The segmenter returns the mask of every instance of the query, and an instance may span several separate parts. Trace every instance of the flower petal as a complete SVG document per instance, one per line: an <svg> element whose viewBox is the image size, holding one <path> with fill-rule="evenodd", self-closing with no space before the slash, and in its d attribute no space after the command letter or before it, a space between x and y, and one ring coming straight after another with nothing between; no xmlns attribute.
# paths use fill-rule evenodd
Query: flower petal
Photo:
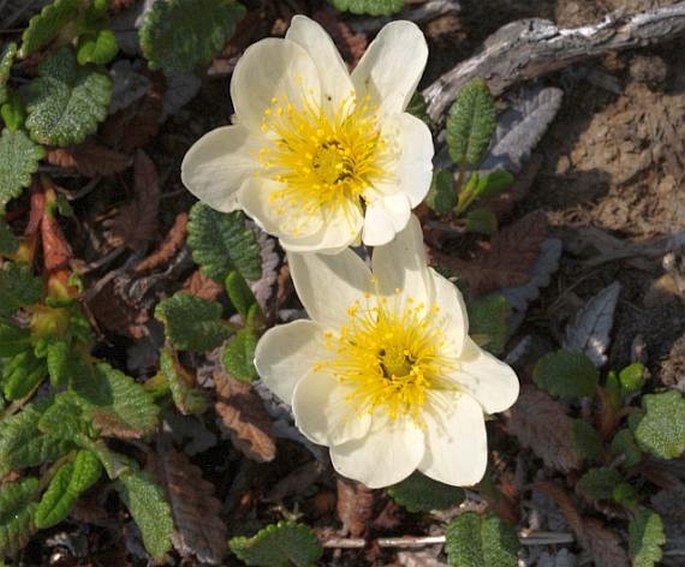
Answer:
<svg viewBox="0 0 685 567"><path fill-rule="evenodd" d="M371 273L363 261L349 248L336 255L287 253L291 276L299 298L311 318L325 328L339 331L341 326L349 321L348 309L355 301L359 301L365 293L371 292Z"/></svg>
<svg viewBox="0 0 685 567"><path fill-rule="evenodd" d="M479 482L483 477L487 463L487 440L483 413L480 404L468 395L458 394L453 397L443 397L440 404L436 404L432 411L423 414L425 420L426 452L418 468L423 473L433 479L453 486L470 486Z"/></svg>
<svg viewBox="0 0 685 567"><path fill-rule="evenodd" d="M282 97L297 107L303 108L304 96L318 104L321 99L321 86L316 65L304 48L288 39L266 38L248 47L236 65L230 85L231 97L239 122L252 131L259 132L264 115L264 111L272 105L272 99L277 98L280 103Z"/></svg>
<svg viewBox="0 0 685 567"><path fill-rule="evenodd" d="M432 181L434 148L430 129L423 121L407 113L402 113L389 117L383 122L383 136L399 149L399 156L397 161L393 166L393 172L396 179L395 188L409 197L411 208L415 207L425 199Z"/></svg>
<svg viewBox="0 0 685 567"><path fill-rule="evenodd" d="M382 419L380 424L375 423L368 435L360 439L331 447L330 454L333 466L342 475L356 480L373 489L392 485L408 477L417 467L424 456L425 447L423 430L410 419L400 419L392 420Z"/></svg>
<svg viewBox="0 0 685 567"><path fill-rule="evenodd" d="M259 144L258 139L251 136L250 132L241 124L213 129L193 144L184 157L181 167L181 178L188 190L200 199L219 211L229 212L238 208L237 195L238 189L258 166L250 152Z"/></svg>
<svg viewBox="0 0 685 567"><path fill-rule="evenodd" d="M364 437L369 431L371 424L371 415L367 412L355 413L355 409L346 398L353 392L353 388L340 384L332 375L315 372L311 372L299 381L293 395L293 412L297 426L307 438L316 443L327 446L336 445Z"/></svg>
<svg viewBox="0 0 685 567"><path fill-rule="evenodd" d="M321 341L323 331L311 320L297 320L290 323L271 328L260 338L255 351L255 365L260 376L266 385L288 404L292 404L293 391L297 382L310 372L314 363L328 357L329 353Z"/></svg>
<svg viewBox="0 0 685 567"><path fill-rule="evenodd" d="M485 412L492 414L506 410L514 404L519 394L519 382L515 373L511 367L479 347L471 338L467 336L459 361L459 367L452 378L465 391L480 403Z"/></svg>
<svg viewBox="0 0 685 567"><path fill-rule="evenodd" d="M330 105L336 109L355 91L346 66L331 38L319 24L303 15L295 15L292 20L291 25L285 37L303 47L309 54L316 65L321 80L322 98L326 105Z"/></svg>
<svg viewBox="0 0 685 567"><path fill-rule="evenodd" d="M351 75L359 99L365 96L370 96L373 103L379 105L379 113L385 115L399 113L405 109L417 86L427 62L428 52L426 41L420 29L413 23L406 21L396 21L384 26L370 45Z"/></svg>
<svg viewBox="0 0 685 567"><path fill-rule="evenodd" d="M446 355L455 358L461 358L469 327L467 310L461 293L455 285L432 268L428 268L429 276L431 283L430 289L434 290L434 296L430 302L440 308L437 321L442 329L446 343L445 342Z"/></svg>
<svg viewBox="0 0 685 567"><path fill-rule="evenodd" d="M322 226L318 231L308 236L299 238L293 237L281 237L281 244L285 249L294 252L315 252L327 254L336 254L353 244L358 238L363 226L363 217L358 207L350 207L346 213L342 211L324 220Z"/></svg>
<svg viewBox="0 0 685 567"><path fill-rule="evenodd" d="M394 238L396 234L404 229L411 214L411 210L408 197L401 193L377 198L367 205L362 236L363 242L369 246L380 246L388 243Z"/></svg>

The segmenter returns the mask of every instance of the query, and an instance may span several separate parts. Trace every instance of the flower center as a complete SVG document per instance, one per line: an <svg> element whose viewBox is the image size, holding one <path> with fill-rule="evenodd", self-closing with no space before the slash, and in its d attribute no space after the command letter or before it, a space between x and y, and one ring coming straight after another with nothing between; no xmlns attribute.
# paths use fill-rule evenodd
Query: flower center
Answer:
<svg viewBox="0 0 685 567"><path fill-rule="evenodd" d="M318 362L314 368L331 374L342 383L352 387L348 399L356 411L373 413L379 409L392 419L407 415L421 425L421 412L432 394L440 390L454 389L454 385L444 377L447 370L455 368L456 363L441 355L444 339L436 323L439 310L436 306L427 307L410 299L401 307L399 297L389 298L368 295L364 303L357 302L348 309L349 319L338 333L327 332L323 341L333 354L330 360Z"/></svg>
<svg viewBox="0 0 685 567"><path fill-rule="evenodd" d="M390 154L388 146L381 137L375 110L366 100L358 101L352 95L336 107L327 111L308 98L298 107L284 97L272 99L270 107L265 110L261 127L270 141L259 150L258 159L262 166L261 174L282 184L283 188L271 194L270 202L278 215L323 213L325 219L330 212L340 210L349 211L350 207L361 209L370 196L375 184L388 177L385 166Z"/></svg>

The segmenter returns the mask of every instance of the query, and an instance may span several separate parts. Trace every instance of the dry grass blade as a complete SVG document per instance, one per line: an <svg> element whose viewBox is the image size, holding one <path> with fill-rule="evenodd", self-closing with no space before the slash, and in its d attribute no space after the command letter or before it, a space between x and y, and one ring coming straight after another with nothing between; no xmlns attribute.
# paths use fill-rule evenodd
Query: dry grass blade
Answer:
<svg viewBox="0 0 685 567"><path fill-rule="evenodd" d="M338 479L337 482L337 503L336 508L338 517L342 523L342 528L341 532L346 535L349 534L352 538L362 536L366 532L371 518L374 499L372 491L360 483Z"/></svg>
<svg viewBox="0 0 685 567"><path fill-rule="evenodd" d="M63 148L51 148L46 151L45 159L49 164L78 172L87 177L94 177L100 175L112 175L125 170L131 164L131 157L91 141L76 146L71 146Z"/></svg>

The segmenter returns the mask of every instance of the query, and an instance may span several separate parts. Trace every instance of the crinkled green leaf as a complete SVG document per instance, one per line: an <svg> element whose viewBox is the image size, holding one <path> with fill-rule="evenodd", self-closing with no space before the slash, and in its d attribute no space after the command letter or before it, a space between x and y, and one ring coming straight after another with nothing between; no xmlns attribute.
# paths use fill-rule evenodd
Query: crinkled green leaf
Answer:
<svg viewBox="0 0 685 567"><path fill-rule="evenodd" d="M497 232L498 224L497 217L490 209L482 208L478 208L469 210L464 220L465 220L467 229L471 232L479 234L492 235Z"/></svg>
<svg viewBox="0 0 685 567"><path fill-rule="evenodd" d="M248 565L260 567L310 567L316 565L322 553L321 544L312 531L306 526L294 522L284 521L277 524L268 526L259 531L256 535L250 538L242 537L234 537L229 542L229 548L239 559Z"/></svg>
<svg viewBox="0 0 685 567"><path fill-rule="evenodd" d="M255 380L258 376L253 361L258 338L254 330L247 328L238 331L226 345L223 354L223 364L226 370L238 380L247 381Z"/></svg>
<svg viewBox="0 0 685 567"><path fill-rule="evenodd" d="M533 380L541 388L554 396L567 399L579 398L594 394L599 378L598 373L592 361L583 353L567 351L562 349L545 355L537 363L533 372Z"/></svg>
<svg viewBox="0 0 685 567"><path fill-rule="evenodd" d="M623 457L621 464L624 466L628 467L636 465L641 459L642 453L636 442L632 432L628 429L622 429L613 436L610 447L612 455L616 457Z"/></svg>
<svg viewBox="0 0 685 567"><path fill-rule="evenodd" d="M74 356L68 342L61 340L52 341L48 344L46 361L51 383L56 387L65 386L68 382L70 373L70 369L72 365L70 359Z"/></svg>
<svg viewBox="0 0 685 567"><path fill-rule="evenodd" d="M416 471L403 481L388 488L388 493L394 501L405 508L410 512L428 512L434 510L442 510L459 505L465 498L464 491L460 488L444 484L434 480Z"/></svg>
<svg viewBox="0 0 685 567"><path fill-rule="evenodd" d="M601 459L603 452L603 446L602 439L598 431L589 423L584 419L581 418L572 420L571 433L573 446L577 453L582 457L589 460L597 460Z"/></svg>
<svg viewBox="0 0 685 567"><path fill-rule="evenodd" d="M251 289L243 277L237 271L231 271L225 279L225 286L229 299L238 312L242 316L244 321L247 320L248 313L253 305L257 305L257 301Z"/></svg>
<svg viewBox="0 0 685 567"><path fill-rule="evenodd" d="M0 115L8 131L13 132L24 129L24 125L26 118L26 109L22 98L18 91L8 91L6 96L7 100L0 106Z"/></svg>
<svg viewBox="0 0 685 567"><path fill-rule="evenodd" d="M52 478L48 487L42 497L35 514L35 522L37 527L42 529L54 526L66 518L69 512L78 498L77 494L70 493L67 489L74 469L74 463L65 461Z"/></svg>
<svg viewBox="0 0 685 567"><path fill-rule="evenodd" d="M623 481L614 486L611 495L611 499L615 502L629 509L634 509L638 504L640 496L635 488L627 481Z"/></svg>
<svg viewBox="0 0 685 567"><path fill-rule="evenodd" d="M17 52L17 45L13 42L7 42L0 47L0 105L6 101L7 97L7 88L6 84L10 76L10 70Z"/></svg>
<svg viewBox="0 0 685 567"><path fill-rule="evenodd" d="M78 494L82 494L98 481L101 475L103 469L96 454L88 450L79 450L74 459L74 469L69 482L68 491Z"/></svg>
<svg viewBox="0 0 685 567"><path fill-rule="evenodd" d="M85 35L80 38L76 52L77 62L81 65L86 65L90 63L102 65L109 63L117 55L119 48L118 42L114 33L108 29L104 29L97 32Z"/></svg>
<svg viewBox="0 0 685 567"><path fill-rule="evenodd" d="M581 477L576 486L576 490L586 498L591 501L608 500L612 498L612 493L615 486L624 481L624 479L620 473L614 469L607 467L599 467L590 469Z"/></svg>
<svg viewBox="0 0 685 567"><path fill-rule="evenodd" d="M161 560L166 553L171 550L172 542L173 524L170 508L163 491L146 472L137 471L123 474L118 479L117 488L123 501L140 529L145 547L155 560Z"/></svg>
<svg viewBox="0 0 685 567"><path fill-rule="evenodd" d="M192 251L193 259L201 268L202 273L222 284L231 271L238 271L244 278L255 280L261 278L261 260L260 249L253 232L245 225L245 217L241 212L221 213L202 203L196 203L191 209L188 226L188 244Z"/></svg>
<svg viewBox="0 0 685 567"><path fill-rule="evenodd" d="M476 198L485 199L496 196L504 191L513 183L514 179L513 175L508 171L501 169L497 169L486 173L478 175L477 180L473 189Z"/></svg>
<svg viewBox="0 0 685 567"><path fill-rule="evenodd" d="M113 480L136 469L138 465L134 460L120 453L114 451L108 447L104 440L100 439L95 440L83 435L77 437L76 441L79 446L85 448L95 456L104 469L110 479Z"/></svg>
<svg viewBox="0 0 685 567"><path fill-rule="evenodd" d="M0 320L0 358L11 357L31 348L31 343L30 330L19 327L13 323L8 321L7 322Z"/></svg>
<svg viewBox="0 0 685 567"><path fill-rule="evenodd" d="M176 406L181 413L185 415L196 413L201 413L207 408L207 400L201 391L191 385L184 377L178 366L178 362L173 354L168 348L164 348L161 353L160 358L160 366L161 370L168 382L172 397Z"/></svg>
<svg viewBox="0 0 685 567"><path fill-rule="evenodd" d="M196 65L208 64L234 34L237 25L245 13L245 8L233 0L166 0L156 2L146 14L139 32L139 37L143 54L147 58L151 69L161 69L167 74L190 72Z"/></svg>
<svg viewBox="0 0 685 567"><path fill-rule="evenodd" d="M666 541L663 522L659 514L651 510L646 509L641 511L630 523L628 527L629 541L628 539L629 554L633 562L633 567L651 567L660 561L662 557L662 547Z"/></svg>
<svg viewBox="0 0 685 567"><path fill-rule="evenodd" d="M495 293L483 298L472 301L467 305L469 321L469 334L482 346L491 353L498 355L503 352L508 337L507 318L511 310L511 306L503 295L499 293Z"/></svg>
<svg viewBox="0 0 685 567"><path fill-rule="evenodd" d="M447 527L445 549L450 565L461 567L515 567L517 563L517 556L520 545L514 528L495 515L490 514L482 518L473 512L467 512L455 518Z"/></svg>
<svg viewBox="0 0 685 567"><path fill-rule="evenodd" d="M2 385L4 397L9 400L18 400L28 395L32 389L36 387L47 374L47 369L45 363L42 359L37 358L31 350L26 350L14 356L8 361L3 364L2 373Z"/></svg>
<svg viewBox="0 0 685 567"><path fill-rule="evenodd" d="M645 375L646 369L641 363L633 363L620 371L618 376L622 395L625 396L638 391L642 388L645 382Z"/></svg>
<svg viewBox="0 0 685 567"><path fill-rule="evenodd" d="M29 540L36 530L33 519L38 504L32 500L37 496L39 482L37 478L29 477L17 481L0 484L0 558L13 555L27 544Z"/></svg>
<svg viewBox="0 0 685 567"><path fill-rule="evenodd" d="M57 395L51 405L45 410L38 423L38 429L44 433L49 434L54 437L67 440L75 440L78 434L87 432L87 424L84 418L82 409L71 392L65 392Z"/></svg>
<svg viewBox="0 0 685 567"><path fill-rule="evenodd" d="M447 169L439 169L434 173L430 189L426 198L426 204L433 210L439 213L445 213L450 211L456 206L457 198L455 183L453 175L451 171Z"/></svg>
<svg viewBox="0 0 685 567"><path fill-rule="evenodd" d="M183 292L179 292L157 304L155 311L155 317L166 325L166 335L175 347L180 350L188 350L200 352L211 350L222 344L231 335L231 329L220 320L222 309L218 303L210 301Z"/></svg>
<svg viewBox="0 0 685 567"><path fill-rule="evenodd" d="M20 58L24 58L47 44L54 39L65 26L76 19L79 15L81 0L55 0L43 8L41 12L33 16L30 21L22 36L22 44L19 53Z"/></svg>
<svg viewBox="0 0 685 567"><path fill-rule="evenodd" d="M449 111L446 124L447 140L450 157L456 163L460 165L464 164L477 165L483 156L497 125L496 112L494 101L486 83L481 80L474 80L460 89L452 106Z"/></svg>
<svg viewBox="0 0 685 567"><path fill-rule="evenodd" d="M642 404L645 414L639 421L633 432L640 447L656 456L668 459L679 457L685 449L685 399L681 393L675 390L663 393L644 395L642 399Z"/></svg>
<svg viewBox="0 0 685 567"><path fill-rule="evenodd" d="M72 48L65 47L53 53L38 66L38 77L30 83L31 91L26 126L34 140L41 143L63 146L80 143L89 135L96 131L98 123L106 118L111 92L111 80L108 74L92 66L84 67L78 65Z"/></svg>
<svg viewBox="0 0 685 567"><path fill-rule="evenodd" d="M404 6L404 0L328 0L336 9L342 12L348 12L359 15L365 14L375 16L386 15L390 15L401 11Z"/></svg>
<svg viewBox="0 0 685 567"><path fill-rule="evenodd" d="M83 408L89 405L96 406L106 406L113 403L113 399L111 389L106 381L99 379L95 371L93 364L79 356L69 356L66 361L66 367L65 371L68 377L68 390L78 396L79 403Z"/></svg>
<svg viewBox="0 0 685 567"><path fill-rule="evenodd" d="M8 256L13 254L19 249L19 241L9 225L5 221L0 218L0 255Z"/></svg>
<svg viewBox="0 0 685 567"><path fill-rule="evenodd" d="M42 147L36 144L21 130L10 131L9 129L3 129L0 139L0 214L4 213L6 204L13 198L19 196L24 188L30 185L32 175L38 168L38 161L45 155Z"/></svg>

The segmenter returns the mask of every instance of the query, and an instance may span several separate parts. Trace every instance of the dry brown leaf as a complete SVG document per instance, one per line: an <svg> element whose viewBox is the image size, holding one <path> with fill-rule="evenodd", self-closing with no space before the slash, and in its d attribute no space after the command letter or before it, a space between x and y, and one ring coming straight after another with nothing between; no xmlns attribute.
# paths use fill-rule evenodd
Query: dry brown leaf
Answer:
<svg viewBox="0 0 685 567"><path fill-rule="evenodd" d="M164 487L168 496L175 528L172 540L175 548L184 557L195 556L200 563L214 565L221 565L226 549L227 529L220 516L222 504L214 495L214 485L203 478L200 468L191 462L185 454L171 447L163 447L161 442L158 455L152 455L147 464L160 484Z"/></svg>
<svg viewBox="0 0 685 567"><path fill-rule="evenodd" d="M214 280L204 275L197 269L183 284L182 289L190 294L210 301L214 301L220 296L224 289L223 286Z"/></svg>
<svg viewBox="0 0 685 567"><path fill-rule="evenodd" d="M268 462L274 459L276 452L276 446L274 438L271 433L271 421L265 410L261 399L252 389L251 384L238 381L217 369L213 375L216 386L217 397L215 408L220 417L220 422L228 431L234 445L247 457L258 462Z"/></svg>
<svg viewBox="0 0 685 567"><path fill-rule="evenodd" d="M40 225L42 248L43 246L43 260L46 271L52 273L68 267L70 261L73 257L73 253L70 245L67 241L56 217L55 208L56 197L55 190L55 186L49 178L45 177L41 179L45 193L45 198L44 203L41 207L42 211L42 217Z"/></svg>
<svg viewBox="0 0 685 567"><path fill-rule="evenodd" d="M277 482L264 498L264 502L278 502L292 495L300 494L319 479L324 471L324 466L318 460L313 460L299 467Z"/></svg>
<svg viewBox="0 0 685 567"><path fill-rule="evenodd" d="M157 249L134 267L133 272L136 274L142 274L151 271L167 264L172 256L182 247L185 242L187 233L188 213L182 212L177 215L173 225Z"/></svg>
<svg viewBox="0 0 685 567"><path fill-rule="evenodd" d="M494 236L481 255L471 262L443 254L433 253L437 260L451 270L468 283L470 290L476 295L482 295L503 288L524 285L531 277L530 271L540 252L540 248L546 233L546 222L544 213L536 211L503 229Z"/></svg>
<svg viewBox="0 0 685 567"><path fill-rule="evenodd" d="M122 208L112 222L112 232L120 237L128 247L134 250L140 249L156 236L158 224L158 217L160 189L158 175L154 163L142 150L138 150L135 156L134 165L134 197L132 202Z"/></svg>
<svg viewBox="0 0 685 567"><path fill-rule="evenodd" d="M524 385L517 401L511 411L511 416L508 423L508 429L510 433L517 437L521 445L531 448L548 466L561 471L566 472L579 467L582 460L573 447L571 429L572 421L566 414L565 407L540 390L531 385Z"/></svg>
<svg viewBox="0 0 685 567"><path fill-rule="evenodd" d="M112 175L126 169L131 163L130 157L119 152L98 144L92 140L76 146L71 146L63 148L51 148L46 151L45 159L49 164L71 170L75 170L87 177L94 177L98 175Z"/></svg>
<svg viewBox="0 0 685 567"><path fill-rule="evenodd" d="M342 523L342 527L341 531L344 536L348 534L352 537L360 537L367 531L371 517L374 500L373 492L362 484L357 482L340 479L337 479L337 502L336 509L338 517Z"/></svg>

